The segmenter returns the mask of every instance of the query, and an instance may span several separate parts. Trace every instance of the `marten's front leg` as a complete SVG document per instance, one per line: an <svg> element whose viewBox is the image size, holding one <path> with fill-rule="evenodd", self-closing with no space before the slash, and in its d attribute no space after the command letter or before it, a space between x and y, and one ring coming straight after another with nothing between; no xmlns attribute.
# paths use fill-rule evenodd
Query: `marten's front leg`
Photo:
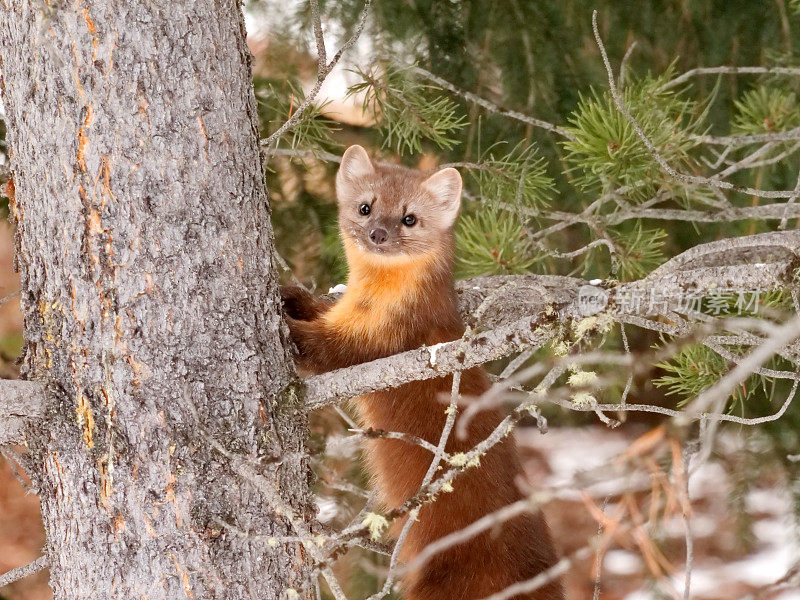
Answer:
<svg viewBox="0 0 800 600"><path fill-rule="evenodd" d="M293 286L281 286L281 297L285 313L285 320L289 328L292 340L297 348L296 362L299 369L313 373L321 373L340 367L334 357L336 345L326 328L326 323L320 318L333 304L316 297L301 287Z"/></svg>
<svg viewBox="0 0 800 600"><path fill-rule="evenodd" d="M339 358L338 345L326 326L325 320L319 319L308 321L294 319L287 316L285 320L289 328L292 340L297 348L297 353L295 358L298 368L307 372L317 374L333 370L344 366Z"/></svg>
<svg viewBox="0 0 800 600"><path fill-rule="evenodd" d="M331 307L332 303L312 295L311 293L299 286L293 285L281 286L280 290L284 311L288 316L294 319L304 321L310 321L319 317Z"/></svg>

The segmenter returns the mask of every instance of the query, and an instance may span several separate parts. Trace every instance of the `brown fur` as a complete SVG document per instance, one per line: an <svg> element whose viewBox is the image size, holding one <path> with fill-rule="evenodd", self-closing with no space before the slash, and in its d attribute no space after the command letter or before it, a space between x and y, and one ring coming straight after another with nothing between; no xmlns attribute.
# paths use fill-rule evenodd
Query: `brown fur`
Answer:
<svg viewBox="0 0 800 600"><path fill-rule="evenodd" d="M283 288L287 320L298 351L298 364L305 370L317 373L364 362L426 345L458 339L464 331L457 311L452 276L452 223L459 207L440 203L442 195L455 194L454 202L459 202L460 182L453 188L456 175L425 192L426 179L420 172L388 166L373 165L358 146L347 151L337 181L341 227L350 271L346 293L336 305L328 304L295 287ZM521 516L438 555L403 581L407 600L477 600L533 576L556 563L555 553L544 518L538 513ZM402 549L401 560L409 561L432 541L463 528L483 516L523 497L516 482L523 472L513 440L505 439L482 457L480 467L466 470L454 480L452 493L440 493L436 501L423 507ZM442 398L448 397L453 377L448 376L369 394L355 399L365 427L410 433L437 445L446 418ZM395 509L416 493L432 459L429 451L400 440L377 439L366 442L365 459L384 508ZM496 411L483 411L471 423L465 440L452 435L445 449L450 453L467 451L490 434L504 416ZM460 389L463 397L478 396L489 388L487 376L481 367L463 372ZM564 597L558 581L524 597L530 600L557 600ZM377 224L389 231L389 251L369 245L369 229ZM411 229L400 225L400 219L412 209L419 220ZM373 205L369 217L358 214L358 206L366 200Z"/></svg>

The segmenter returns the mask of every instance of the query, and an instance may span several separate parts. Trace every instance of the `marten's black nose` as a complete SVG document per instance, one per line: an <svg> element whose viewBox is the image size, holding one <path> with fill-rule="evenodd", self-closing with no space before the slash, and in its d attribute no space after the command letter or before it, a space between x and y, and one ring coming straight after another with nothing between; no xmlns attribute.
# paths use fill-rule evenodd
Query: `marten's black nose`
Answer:
<svg viewBox="0 0 800 600"><path fill-rule="evenodd" d="M387 232L383 229L379 228L371 231L370 234L370 239L376 244L381 244L385 242L387 238Z"/></svg>

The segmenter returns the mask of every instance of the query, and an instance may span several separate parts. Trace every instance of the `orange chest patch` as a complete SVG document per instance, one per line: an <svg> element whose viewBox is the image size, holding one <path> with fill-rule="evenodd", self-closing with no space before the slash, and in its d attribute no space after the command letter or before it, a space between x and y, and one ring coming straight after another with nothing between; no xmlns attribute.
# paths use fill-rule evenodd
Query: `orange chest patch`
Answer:
<svg viewBox="0 0 800 600"><path fill-rule="evenodd" d="M409 290L392 286L382 289L370 285L368 289L348 290L343 297L324 317L325 321L339 333L380 350L393 348L399 340L400 327L409 310L410 297L414 294Z"/></svg>
<svg viewBox="0 0 800 600"><path fill-rule="evenodd" d="M427 293L424 283L426 272L431 266L425 259L393 260L381 260L379 256L366 258L352 248L347 248L350 273L347 290L339 302L322 317L338 333L381 350L391 350L401 343L401 336L404 320L413 317L413 313L420 297Z"/></svg>

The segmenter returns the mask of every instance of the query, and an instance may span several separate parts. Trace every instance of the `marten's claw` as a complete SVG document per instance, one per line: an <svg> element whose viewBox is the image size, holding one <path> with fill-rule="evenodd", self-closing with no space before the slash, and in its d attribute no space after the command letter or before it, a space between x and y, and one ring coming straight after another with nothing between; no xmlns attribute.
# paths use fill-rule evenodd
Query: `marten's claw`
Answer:
<svg viewBox="0 0 800 600"><path fill-rule="evenodd" d="M319 358L316 354L315 333L316 334L314 322L299 320L286 316L285 321L289 329L290 337L296 348L294 359L299 370L311 373L321 372Z"/></svg>
<svg viewBox="0 0 800 600"><path fill-rule="evenodd" d="M316 317L315 303L316 299L307 291L301 287L296 285L286 285L280 287L281 298L285 314L293 319L304 320L310 320Z"/></svg>
<svg viewBox="0 0 800 600"><path fill-rule="evenodd" d="M304 326L306 322L295 319L288 316L284 318L289 330L290 338L294 344L296 350L295 355L295 360L300 360L306 357L308 344L307 333Z"/></svg>
<svg viewBox="0 0 800 600"><path fill-rule="evenodd" d="M302 352L301 351L300 344L302 340L302 336L300 333L299 321L287 315L284 319L288 327L290 335L290 338L294 344L297 350L298 354Z"/></svg>

